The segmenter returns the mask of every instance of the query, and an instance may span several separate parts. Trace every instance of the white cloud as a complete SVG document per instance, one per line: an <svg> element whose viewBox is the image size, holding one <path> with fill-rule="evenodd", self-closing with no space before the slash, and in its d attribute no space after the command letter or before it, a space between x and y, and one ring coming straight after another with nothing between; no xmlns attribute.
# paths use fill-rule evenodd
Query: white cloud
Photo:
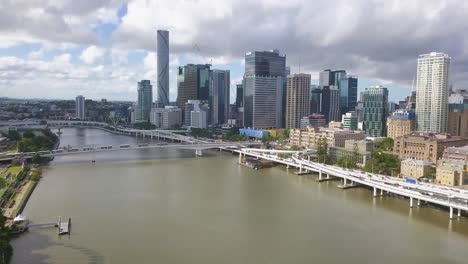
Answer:
<svg viewBox="0 0 468 264"><path fill-rule="evenodd" d="M87 48L81 53L80 58L83 61L88 64L95 64L102 61L106 53L106 50L102 48L92 45Z"/></svg>

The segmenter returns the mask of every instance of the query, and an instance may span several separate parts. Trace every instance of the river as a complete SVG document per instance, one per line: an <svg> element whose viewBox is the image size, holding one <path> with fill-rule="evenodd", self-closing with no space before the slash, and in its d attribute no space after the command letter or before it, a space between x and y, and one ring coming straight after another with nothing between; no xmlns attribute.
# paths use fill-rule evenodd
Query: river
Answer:
<svg viewBox="0 0 468 264"><path fill-rule="evenodd" d="M193 150L147 149L71 156L57 158L44 169L43 177L31 197L23 213L35 223L54 222L59 216L72 218L72 231L70 236L57 236L55 228L36 228L12 240L14 251L13 263L198 263L202 264L221 263L299 263L378 263L382 264L409 263L468 263L468 218L450 220L446 211L430 207L410 208L407 200L388 197L373 198L369 190L361 188L342 190L336 187L337 182L318 183L315 176L298 176L280 166L256 171L236 164L239 157L217 151L205 151L203 157L195 157ZM68 128L62 130L61 145L124 144L137 142L135 138L110 134L101 130Z"/></svg>

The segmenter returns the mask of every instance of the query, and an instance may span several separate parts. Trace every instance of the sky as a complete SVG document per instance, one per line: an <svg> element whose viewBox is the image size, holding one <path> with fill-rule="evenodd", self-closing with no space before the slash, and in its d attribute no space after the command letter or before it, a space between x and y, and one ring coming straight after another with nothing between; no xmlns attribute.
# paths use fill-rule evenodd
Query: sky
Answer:
<svg viewBox="0 0 468 264"><path fill-rule="evenodd" d="M401 100L410 93L416 73L416 63L418 55L435 51L447 53L452 58L450 68L450 83L455 88L468 88L468 1L460 0L312 0L308 1L290 0L128 0L0 0L0 97L59 99L72 99L81 94L90 99L99 99L135 101L137 97L137 81L148 78L153 84L154 98L156 98L156 29L170 30L170 100L174 101L177 95L176 67L189 63L211 63L213 68L231 70L231 102L235 97L235 84L241 81L244 70L244 56L247 51L277 49L287 56L287 64L294 73L302 72L311 74L313 84L318 82L318 72L324 69L345 69L350 74L359 76L359 91L374 84L388 87L391 101Z"/></svg>

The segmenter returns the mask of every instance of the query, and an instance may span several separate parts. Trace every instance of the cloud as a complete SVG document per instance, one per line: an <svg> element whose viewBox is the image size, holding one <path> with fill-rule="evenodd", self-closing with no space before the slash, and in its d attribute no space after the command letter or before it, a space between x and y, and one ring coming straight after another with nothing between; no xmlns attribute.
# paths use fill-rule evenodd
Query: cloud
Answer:
<svg viewBox="0 0 468 264"><path fill-rule="evenodd" d="M102 48L92 45L87 48L81 53L80 58L83 61L88 64L95 64L103 60L104 57L106 53L106 50Z"/></svg>
<svg viewBox="0 0 468 264"><path fill-rule="evenodd" d="M468 76L457 74L468 67L468 35L459 33L468 31L468 2L459 0L440 1L436 0L422 0L404 1L358 0L351 3L346 0L286 1L274 0L252 1L185 1L181 0L161 1L134 0L129 3L127 15L122 18L122 22L114 33L114 40L117 45L132 49L155 50L155 28L165 28L170 30L171 52L178 54L188 54L194 57L203 57L202 61L223 57L232 60L242 59L246 51L276 48L287 55L287 63L295 68L300 64L303 71L316 72L328 68L345 69L364 78L387 80L406 85L410 85L416 70L417 55L434 51L447 52L452 58L452 81L464 85L468 85ZM195 43L201 50L194 49Z"/></svg>

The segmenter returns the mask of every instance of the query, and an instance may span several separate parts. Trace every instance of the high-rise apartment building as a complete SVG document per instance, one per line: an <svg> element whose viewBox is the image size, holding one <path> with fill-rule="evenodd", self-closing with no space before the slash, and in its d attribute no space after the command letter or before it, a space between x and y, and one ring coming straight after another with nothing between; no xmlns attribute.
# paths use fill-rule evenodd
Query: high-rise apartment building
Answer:
<svg viewBox="0 0 468 264"><path fill-rule="evenodd" d="M143 80L139 82L138 83L138 100L137 109L136 109L138 112L137 116L139 118L135 121L140 121L145 122L149 121L153 98L152 93L152 86L150 82L150 80Z"/></svg>
<svg viewBox="0 0 468 264"><path fill-rule="evenodd" d="M416 91L417 95L416 100L416 116L417 130L425 132L447 132L448 108L448 83L450 58L447 54L432 52L433 53L420 55L417 62L417 80Z"/></svg>
<svg viewBox="0 0 468 264"><path fill-rule="evenodd" d="M273 50L269 51L257 51L245 53L245 71L243 83L244 95L244 108L243 117L244 127L263 128L278 128L282 127L285 119L283 114L285 111L286 77L286 55L280 55L278 50Z"/></svg>
<svg viewBox="0 0 468 264"><path fill-rule="evenodd" d="M158 77L157 96L157 101L160 105L164 106L169 105L169 31L163 30L157 30L157 68L158 72L157 79Z"/></svg>
<svg viewBox="0 0 468 264"><path fill-rule="evenodd" d="M210 74L210 98L211 120L211 124L222 124L226 123L229 118L230 89L230 70L212 70Z"/></svg>
<svg viewBox="0 0 468 264"><path fill-rule="evenodd" d="M182 109L188 100L209 100L209 86L210 64L200 64L196 65L192 64L189 64L184 66L178 67L177 84L178 90L178 94L176 102L177 106Z"/></svg>
<svg viewBox="0 0 468 264"><path fill-rule="evenodd" d="M75 104L75 112L76 118L81 119L79 120L83 120L86 118L85 111L85 98L81 95L80 95L76 97Z"/></svg>
<svg viewBox="0 0 468 264"><path fill-rule="evenodd" d="M286 128L300 128L301 119L308 116L310 107L309 100L311 74L295 74L287 76L287 88L286 111Z"/></svg>
<svg viewBox="0 0 468 264"><path fill-rule="evenodd" d="M384 87L380 86L373 86L367 89L362 93L364 102L364 129L367 135L371 137L386 137L386 119L388 115L388 89Z"/></svg>

